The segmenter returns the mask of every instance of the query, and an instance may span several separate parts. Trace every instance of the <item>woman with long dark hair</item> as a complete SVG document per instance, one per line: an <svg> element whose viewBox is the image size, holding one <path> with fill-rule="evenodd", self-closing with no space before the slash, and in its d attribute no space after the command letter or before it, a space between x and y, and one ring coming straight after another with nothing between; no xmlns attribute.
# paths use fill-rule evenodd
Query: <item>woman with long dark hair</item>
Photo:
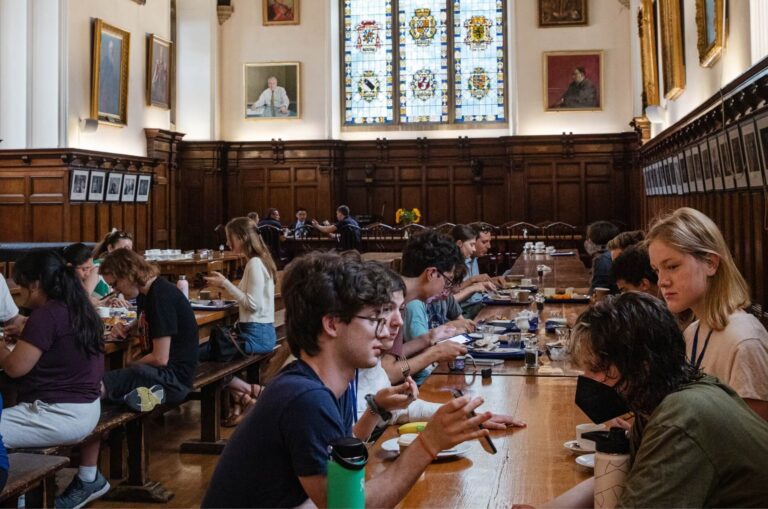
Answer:
<svg viewBox="0 0 768 509"><path fill-rule="evenodd" d="M615 299L607 299L584 312L579 318L573 332L574 359L584 371L577 384L576 403L595 422L617 417L629 411L634 413L635 419L630 435L631 446L630 467L617 507L764 507L768 497L768 423L751 410L732 388L696 368L688 359L685 342L674 317L662 301L643 293L628 292ZM549 503L547 507L593 507L593 479L589 479Z"/></svg>
<svg viewBox="0 0 768 509"><path fill-rule="evenodd" d="M99 260L116 249L120 249L124 248L129 250L133 249L133 239L131 235L125 231L113 228L94 249L93 253L93 257L95 260Z"/></svg>
<svg viewBox="0 0 768 509"><path fill-rule="evenodd" d="M58 255L51 252L40 252L26 255L17 261L13 270L13 280L29 292L27 306L33 310L15 346L5 343L0 350L0 365L8 376L17 380L18 404L4 411L0 425L0 431L8 448L43 447L79 442L93 430L100 416L100 383L104 370L103 347L103 325L81 283L73 271Z"/></svg>

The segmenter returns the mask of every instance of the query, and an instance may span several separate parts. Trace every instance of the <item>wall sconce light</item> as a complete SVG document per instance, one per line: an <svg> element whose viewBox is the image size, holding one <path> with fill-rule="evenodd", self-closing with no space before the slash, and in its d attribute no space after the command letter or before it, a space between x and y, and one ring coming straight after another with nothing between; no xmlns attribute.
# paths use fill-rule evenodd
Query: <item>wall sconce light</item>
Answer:
<svg viewBox="0 0 768 509"><path fill-rule="evenodd" d="M84 133L89 133L97 131L99 123L97 119L91 118L80 118L79 123L80 131Z"/></svg>

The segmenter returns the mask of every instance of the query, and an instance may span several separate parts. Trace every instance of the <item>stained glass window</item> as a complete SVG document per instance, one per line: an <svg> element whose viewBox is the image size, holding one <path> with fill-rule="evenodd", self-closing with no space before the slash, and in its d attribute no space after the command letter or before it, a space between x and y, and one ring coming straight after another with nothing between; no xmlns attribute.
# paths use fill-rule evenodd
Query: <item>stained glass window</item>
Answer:
<svg viewBox="0 0 768 509"><path fill-rule="evenodd" d="M394 119L392 57L392 0L344 0L344 63L345 125L390 124Z"/></svg>
<svg viewBox="0 0 768 509"><path fill-rule="evenodd" d="M448 52L447 11L445 7L445 0L399 0L399 34L398 39L400 106L400 119L401 123L422 122L448 122Z"/></svg>
<svg viewBox="0 0 768 509"><path fill-rule="evenodd" d="M486 124L507 122L505 47L505 0L339 0L343 8L343 102L345 126L383 125L405 126L424 124Z"/></svg>
<svg viewBox="0 0 768 509"><path fill-rule="evenodd" d="M455 122L505 121L505 104L504 25L503 0L454 0L455 92Z"/></svg>

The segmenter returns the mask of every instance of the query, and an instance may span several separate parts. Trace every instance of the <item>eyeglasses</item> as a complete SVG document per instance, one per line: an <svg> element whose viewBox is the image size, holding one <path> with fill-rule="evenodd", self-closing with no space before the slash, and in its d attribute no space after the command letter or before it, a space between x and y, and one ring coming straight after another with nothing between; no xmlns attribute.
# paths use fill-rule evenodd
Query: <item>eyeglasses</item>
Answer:
<svg viewBox="0 0 768 509"><path fill-rule="evenodd" d="M437 270L438 274L445 279L445 288L448 289L453 288L456 283L453 278L450 277L445 274L441 271Z"/></svg>
<svg viewBox="0 0 768 509"><path fill-rule="evenodd" d="M376 324L375 327L374 334L379 337L382 333L385 325L389 319L389 316L383 317L374 317L359 315L352 315L356 318L363 319Z"/></svg>

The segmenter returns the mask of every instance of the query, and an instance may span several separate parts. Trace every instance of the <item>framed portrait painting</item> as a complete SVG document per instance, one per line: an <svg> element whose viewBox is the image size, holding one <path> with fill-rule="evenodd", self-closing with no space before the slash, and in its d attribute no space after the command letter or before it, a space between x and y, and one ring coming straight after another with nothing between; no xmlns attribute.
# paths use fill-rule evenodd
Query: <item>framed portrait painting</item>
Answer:
<svg viewBox="0 0 768 509"><path fill-rule="evenodd" d="M263 25L292 25L299 24L299 8L300 0L262 0L263 12Z"/></svg>
<svg viewBox="0 0 768 509"><path fill-rule="evenodd" d="M94 171L96 170L90 172L90 179L88 195L88 201L102 201L103 199L106 180L106 172L102 171Z"/></svg>
<svg viewBox="0 0 768 509"><path fill-rule="evenodd" d="M91 117L103 122L122 126L127 124L127 111L130 34L126 31L105 23L100 19L96 19L94 24L93 41L91 87Z"/></svg>
<svg viewBox="0 0 768 509"><path fill-rule="evenodd" d="M89 172L88 170L81 170L73 170L71 180L70 191L69 195L70 201L86 201L88 194Z"/></svg>
<svg viewBox="0 0 768 509"><path fill-rule="evenodd" d="M700 65L704 67L711 67L720 57L724 49L727 35L726 30L727 25L726 20L727 9L725 4L727 0L696 0L696 10L697 44Z"/></svg>
<svg viewBox="0 0 768 509"><path fill-rule="evenodd" d="M662 69L664 92L664 97L669 100L676 99L684 90L686 83L683 22L682 11L682 3L678 0L658 0L660 9L659 16L661 39Z"/></svg>
<svg viewBox="0 0 768 509"><path fill-rule="evenodd" d="M250 63L244 65L244 118L253 120L266 119L299 119L301 115L300 82L300 62L289 62L287 63Z"/></svg>
<svg viewBox="0 0 768 509"><path fill-rule="evenodd" d="M120 201L121 195L123 177L123 173L110 172L108 176L106 187L105 201L110 202L116 202Z"/></svg>
<svg viewBox="0 0 768 509"><path fill-rule="evenodd" d="M603 51L578 51L576 52L544 52L543 57L544 81L544 99L546 111L602 110L603 70Z"/></svg>
<svg viewBox="0 0 768 509"><path fill-rule="evenodd" d="M136 193L136 188L138 175L128 174L123 177L123 185L121 197L121 202L134 202Z"/></svg>
<svg viewBox="0 0 768 509"><path fill-rule="evenodd" d="M538 0L539 23L539 27L579 26L588 24L588 0Z"/></svg>
<svg viewBox="0 0 768 509"><path fill-rule="evenodd" d="M138 179L137 189L136 194L136 202L148 202L149 198L150 191L152 179L152 175L140 175Z"/></svg>
<svg viewBox="0 0 768 509"><path fill-rule="evenodd" d="M147 35L147 46L146 95L147 105L160 107L166 109L170 109L171 105L171 77L173 76L172 67L173 63L172 42L165 40L154 35L154 34Z"/></svg>
<svg viewBox="0 0 768 509"><path fill-rule="evenodd" d="M656 21L655 10L653 0L642 0L641 4L641 8L638 13L638 19L641 54L641 65L643 84L643 103L645 107L660 104L659 83L657 54Z"/></svg>

